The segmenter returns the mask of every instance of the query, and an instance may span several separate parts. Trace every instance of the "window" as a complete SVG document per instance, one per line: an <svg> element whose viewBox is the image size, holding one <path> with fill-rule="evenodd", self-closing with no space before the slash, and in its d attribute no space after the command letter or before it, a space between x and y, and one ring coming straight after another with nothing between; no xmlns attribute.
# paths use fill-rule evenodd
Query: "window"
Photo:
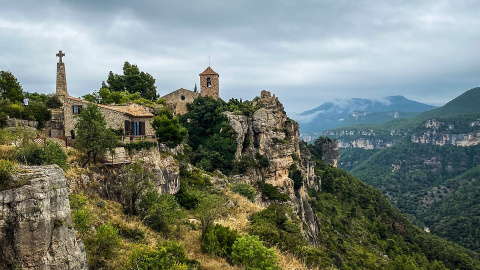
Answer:
<svg viewBox="0 0 480 270"><path fill-rule="evenodd" d="M73 105L73 114L79 114L80 112L80 106L78 105Z"/></svg>
<svg viewBox="0 0 480 270"><path fill-rule="evenodd" d="M212 86L211 82L211 78L209 76L207 79L207 87L211 87Z"/></svg>
<svg viewBox="0 0 480 270"><path fill-rule="evenodd" d="M182 95L181 98L181 100L185 100L185 96Z"/></svg>
<svg viewBox="0 0 480 270"><path fill-rule="evenodd" d="M139 122L134 122L133 128L134 126L133 132L135 136L141 135L140 134L140 126Z"/></svg>

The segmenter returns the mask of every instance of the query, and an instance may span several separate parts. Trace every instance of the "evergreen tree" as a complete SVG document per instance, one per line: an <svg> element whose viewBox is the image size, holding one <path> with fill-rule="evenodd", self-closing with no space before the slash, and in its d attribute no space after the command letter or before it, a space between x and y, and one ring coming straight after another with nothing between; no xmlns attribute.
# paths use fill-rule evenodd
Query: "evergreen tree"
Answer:
<svg viewBox="0 0 480 270"><path fill-rule="evenodd" d="M115 74L111 71L110 72L107 81L107 85L102 82L102 88L105 88L105 86L113 92L122 92L127 91L132 94L137 92L144 98L150 100L155 100L157 97L157 95L155 83L155 79L148 73L140 72L139 68L135 65L131 65L129 62L125 62L123 68L123 75Z"/></svg>
<svg viewBox="0 0 480 270"><path fill-rule="evenodd" d="M8 71L0 71L0 97L3 99L7 99L13 102L16 101L21 102L23 98L23 91L22 87L15 76L10 72Z"/></svg>
<svg viewBox="0 0 480 270"><path fill-rule="evenodd" d="M89 104L86 109L81 111L78 117L78 121L75 126L77 130L77 138L75 144L75 148L86 151L87 158L83 166L86 166L91 161L96 162L98 157L106 153L107 150L113 151L117 143L117 138L113 131L107 128L106 122L97 105L93 104Z"/></svg>

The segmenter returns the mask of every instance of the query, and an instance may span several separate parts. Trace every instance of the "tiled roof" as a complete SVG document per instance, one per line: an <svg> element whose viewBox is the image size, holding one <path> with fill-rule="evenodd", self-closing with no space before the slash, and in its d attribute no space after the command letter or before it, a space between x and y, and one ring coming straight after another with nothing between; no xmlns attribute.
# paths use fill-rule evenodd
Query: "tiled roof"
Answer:
<svg viewBox="0 0 480 270"><path fill-rule="evenodd" d="M220 75L217 73L209 66L205 71L199 74L200 76L203 75Z"/></svg>
<svg viewBox="0 0 480 270"><path fill-rule="evenodd" d="M153 114L144 106L137 104L131 103L133 104L125 105L120 105L116 106L112 105L107 105L97 104L100 108L104 108L110 110L126 114L130 116L137 117L153 117ZM65 98L67 98L79 102L86 103L88 104L89 102L85 100L69 96Z"/></svg>

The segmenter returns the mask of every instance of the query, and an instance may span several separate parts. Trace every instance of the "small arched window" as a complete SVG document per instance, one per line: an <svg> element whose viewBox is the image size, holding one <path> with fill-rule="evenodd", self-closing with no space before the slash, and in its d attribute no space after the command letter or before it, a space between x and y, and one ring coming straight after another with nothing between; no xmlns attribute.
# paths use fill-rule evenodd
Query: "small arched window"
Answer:
<svg viewBox="0 0 480 270"><path fill-rule="evenodd" d="M185 96L182 95L181 98L181 100L185 100Z"/></svg>
<svg viewBox="0 0 480 270"><path fill-rule="evenodd" d="M209 76L207 79L207 87L211 87L212 86L211 83L211 79Z"/></svg>

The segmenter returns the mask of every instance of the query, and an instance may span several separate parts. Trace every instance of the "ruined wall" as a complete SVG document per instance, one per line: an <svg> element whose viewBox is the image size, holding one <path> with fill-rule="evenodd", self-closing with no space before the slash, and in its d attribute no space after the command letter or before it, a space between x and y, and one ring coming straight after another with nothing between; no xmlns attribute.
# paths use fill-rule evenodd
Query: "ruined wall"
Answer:
<svg viewBox="0 0 480 270"><path fill-rule="evenodd" d="M55 165L46 166L22 166L15 177L23 179L27 183L23 187L7 190L0 192L0 269L34 269L87 269L86 258L83 242L75 238L75 232L72 228L72 222L65 177L62 169Z"/></svg>

